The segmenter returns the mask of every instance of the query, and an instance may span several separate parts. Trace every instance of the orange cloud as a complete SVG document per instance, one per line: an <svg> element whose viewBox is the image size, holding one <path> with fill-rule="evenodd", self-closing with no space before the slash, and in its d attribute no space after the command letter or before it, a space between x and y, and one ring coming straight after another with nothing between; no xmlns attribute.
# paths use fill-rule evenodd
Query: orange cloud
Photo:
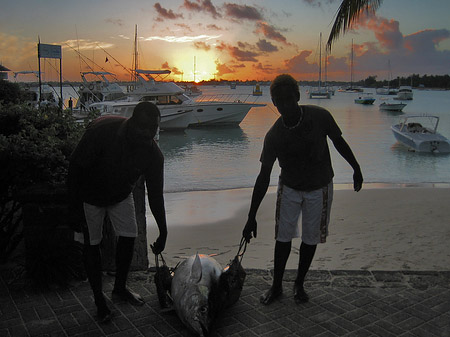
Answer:
<svg viewBox="0 0 450 337"><path fill-rule="evenodd" d="M389 49L396 49L402 47L403 43L403 36L399 28L399 22L393 19L388 20L388 19L374 15L367 15L365 12L355 26L356 27L358 26L366 28L374 32L375 36L381 45L383 47Z"/></svg>
<svg viewBox="0 0 450 337"><path fill-rule="evenodd" d="M217 75L220 76L227 74L234 73L235 71L227 66L227 65L221 63L217 60L215 61L216 65Z"/></svg>
<svg viewBox="0 0 450 337"><path fill-rule="evenodd" d="M256 26L255 34L256 33L262 33L265 37L282 43L287 45L291 45L292 44L288 43L286 38L272 26L264 22L258 22Z"/></svg>

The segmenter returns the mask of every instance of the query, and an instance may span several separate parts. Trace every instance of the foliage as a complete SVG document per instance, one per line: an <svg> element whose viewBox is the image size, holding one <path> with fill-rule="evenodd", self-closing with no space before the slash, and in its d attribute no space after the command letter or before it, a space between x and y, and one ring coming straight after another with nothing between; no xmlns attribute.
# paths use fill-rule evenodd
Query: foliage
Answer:
<svg viewBox="0 0 450 337"><path fill-rule="evenodd" d="M65 285L71 279L82 279L85 277L83 264L80 258L82 254L82 245L73 241L73 240L58 233L58 230L54 229L45 233L41 233L36 236L40 238L34 242L34 244L27 247L27 254L28 258L27 263L27 274L33 281L35 285L42 288L46 288L51 284Z"/></svg>
<svg viewBox="0 0 450 337"><path fill-rule="evenodd" d="M337 40L340 34L345 32L349 30L352 26L358 19L363 12L370 13L374 13L380 6L383 0L342 0L341 4L336 14L336 18L331 31L329 37L327 44L327 48L331 51L332 43Z"/></svg>
<svg viewBox="0 0 450 337"><path fill-rule="evenodd" d="M20 88L18 84L17 83L13 83L5 80L0 80L0 105L3 101L3 104L16 103L18 103L20 99Z"/></svg>
<svg viewBox="0 0 450 337"><path fill-rule="evenodd" d="M395 78L390 81L386 80L377 81L376 78L378 76L370 76L364 80L356 83L358 85L366 87L379 87L388 86L392 88L396 88L402 85L410 85L413 87L435 88L444 89L450 89L450 75L427 75L421 76L417 74L412 75L407 77L401 77Z"/></svg>
<svg viewBox="0 0 450 337"><path fill-rule="evenodd" d="M61 111L56 107L49 107L41 109L34 108L24 105L9 105L0 105L0 255L0 263L6 262L8 257L16 247L22 236L21 219L21 205L16 197L19 192L25 188L33 185L42 183L55 185L65 182L68 166L68 159L84 130L84 126L76 122L73 116L68 112Z"/></svg>

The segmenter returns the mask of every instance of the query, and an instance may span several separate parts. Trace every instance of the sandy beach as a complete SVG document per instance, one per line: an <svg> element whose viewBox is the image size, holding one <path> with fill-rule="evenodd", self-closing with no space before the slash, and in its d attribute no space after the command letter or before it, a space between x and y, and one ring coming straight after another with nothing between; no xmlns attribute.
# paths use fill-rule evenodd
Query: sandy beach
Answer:
<svg viewBox="0 0 450 337"><path fill-rule="evenodd" d="M335 188L333 205L327 243L319 245L311 269L322 270L390 270L439 271L450 270L450 188L422 186L373 188L369 183L358 193L352 191L348 185ZM183 259L195 253L211 254L224 266L233 258L237 251L250 204L252 189L234 189L236 190L169 193L165 195L169 234L164 255L168 266L174 266ZM249 244L243 260L244 268L273 269L275 189L271 187L262 204L257 215L258 227L258 237ZM287 269L297 269L300 239L294 239ZM152 243L159 234L151 214L147 214L148 232L148 242ZM154 258L152 253L148 260L153 264Z"/></svg>

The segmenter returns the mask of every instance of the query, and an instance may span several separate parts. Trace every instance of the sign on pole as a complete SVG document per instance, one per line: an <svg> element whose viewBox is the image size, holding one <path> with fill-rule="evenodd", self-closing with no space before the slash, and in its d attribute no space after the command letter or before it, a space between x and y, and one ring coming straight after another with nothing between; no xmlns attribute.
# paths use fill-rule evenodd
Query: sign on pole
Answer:
<svg viewBox="0 0 450 337"><path fill-rule="evenodd" d="M62 55L61 51L61 47L60 45L56 45L44 44L39 43L38 46L38 57L41 58L52 58L61 59L61 55Z"/></svg>
<svg viewBox="0 0 450 337"><path fill-rule="evenodd" d="M41 65L40 58L50 58L59 59L60 67L60 73L59 71L60 79L60 96L59 103L61 110L63 106L63 101L62 78L62 57L61 46L59 45L41 44L39 38L38 48L38 52L39 74L39 104L42 99L41 84Z"/></svg>

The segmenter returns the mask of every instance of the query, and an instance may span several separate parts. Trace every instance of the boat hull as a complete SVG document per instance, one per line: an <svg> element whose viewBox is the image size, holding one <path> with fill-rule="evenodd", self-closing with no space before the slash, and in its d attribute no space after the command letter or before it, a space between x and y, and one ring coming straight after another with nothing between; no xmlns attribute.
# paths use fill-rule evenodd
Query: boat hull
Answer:
<svg viewBox="0 0 450 337"><path fill-rule="evenodd" d="M161 122L160 129L170 131L183 130L188 127L211 126L218 126L239 125L252 107L258 107L265 106L265 104L234 102L217 102L204 102L174 105L157 105L161 113ZM131 102L101 103L97 105L103 115L107 114L118 115L126 117L131 117L135 106L140 102L136 101L129 101Z"/></svg>
<svg viewBox="0 0 450 337"><path fill-rule="evenodd" d="M420 133L404 131L401 129L403 124L397 124L390 127L393 133L396 140L408 147L410 149L417 152L440 153L450 153L450 143L445 137L438 133Z"/></svg>
<svg viewBox="0 0 450 337"><path fill-rule="evenodd" d="M383 103L379 105L380 110L391 111L402 111L406 104L402 103L398 103L393 104L389 103Z"/></svg>
<svg viewBox="0 0 450 337"><path fill-rule="evenodd" d="M265 104L230 102L207 102L203 103L195 104L190 105L192 109L192 120L189 126L191 127L212 126L216 126L239 125L246 116L252 107L256 107L265 106Z"/></svg>
<svg viewBox="0 0 450 337"><path fill-rule="evenodd" d="M413 98L413 93L407 92L398 92L396 97L393 99L402 100L412 100Z"/></svg>
<svg viewBox="0 0 450 337"><path fill-rule="evenodd" d="M375 99L373 98L368 98L366 99L355 99L355 103L359 104L368 105L372 105L375 101Z"/></svg>
<svg viewBox="0 0 450 337"><path fill-rule="evenodd" d="M160 107L161 116L160 129L167 131L184 131L192 121L192 109L186 106L180 106L182 105L176 107L178 108L167 109ZM94 107L100 110L101 115L117 115L125 117L131 117L135 106L140 102L133 101L129 102L122 102L119 104L108 104L109 102L94 104Z"/></svg>
<svg viewBox="0 0 450 337"><path fill-rule="evenodd" d="M311 99L329 99L331 98L331 94L328 92L310 92L309 97Z"/></svg>

